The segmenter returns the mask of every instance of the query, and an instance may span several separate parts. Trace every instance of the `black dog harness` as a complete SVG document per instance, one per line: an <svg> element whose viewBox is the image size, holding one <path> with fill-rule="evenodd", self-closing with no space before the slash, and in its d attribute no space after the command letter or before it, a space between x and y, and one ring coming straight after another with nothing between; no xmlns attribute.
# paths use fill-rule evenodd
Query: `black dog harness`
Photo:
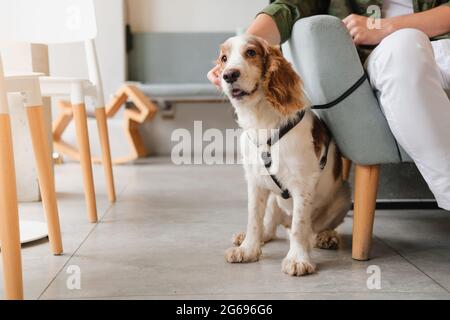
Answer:
<svg viewBox="0 0 450 320"><path fill-rule="evenodd" d="M281 183L274 174L271 174L270 171L272 164L272 156L270 150L271 147L279 141L302 121L306 113L306 110L302 110L297 113L297 116L294 121L288 123L284 126L279 129L277 134L269 139L266 143L268 148L268 152L262 152L261 157L263 161L265 167L268 173L273 181L278 187L281 191L281 197L286 200L291 198L291 195L288 189L283 188ZM320 105L316 105L309 107L313 110L322 110L331 108L338 104L344 100L360 87L368 78L365 72L364 75L353 85L339 97L331 102L324 104ZM326 167L328 155L329 145L330 147L331 138L327 142L325 152L319 163L322 171Z"/></svg>

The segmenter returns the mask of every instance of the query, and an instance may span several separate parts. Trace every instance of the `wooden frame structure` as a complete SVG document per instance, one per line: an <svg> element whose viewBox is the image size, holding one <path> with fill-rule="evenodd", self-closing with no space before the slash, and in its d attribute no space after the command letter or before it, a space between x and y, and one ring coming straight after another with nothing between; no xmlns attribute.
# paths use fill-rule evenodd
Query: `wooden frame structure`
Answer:
<svg viewBox="0 0 450 320"><path fill-rule="evenodd" d="M131 85L125 85L120 88L106 108L106 114L107 118L111 118L115 116L120 109L127 101L131 101L135 106L124 110L124 132L131 148L130 154L125 156L112 159L113 164L123 164L146 156L148 153L139 131L139 126L144 123L153 119L158 110L154 103L139 89L135 86ZM80 154L78 148L69 144L62 139L62 135L72 121L73 117L72 107L69 101L59 101L58 105L60 112L53 125L53 138L55 150L63 154L76 161L80 161ZM101 163L101 159L97 157L92 157L92 161L96 163Z"/></svg>

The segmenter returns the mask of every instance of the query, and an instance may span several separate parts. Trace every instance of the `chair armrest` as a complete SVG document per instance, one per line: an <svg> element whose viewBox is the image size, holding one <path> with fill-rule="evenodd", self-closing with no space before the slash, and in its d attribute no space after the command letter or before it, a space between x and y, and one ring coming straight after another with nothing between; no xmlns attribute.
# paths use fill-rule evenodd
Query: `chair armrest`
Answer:
<svg viewBox="0 0 450 320"><path fill-rule="evenodd" d="M283 52L292 63L303 79L308 96L313 104L323 104L335 100L358 80L363 74L364 70L359 59L358 53L346 28L338 18L322 15L300 19L294 26L291 39L288 44L283 47ZM317 111L318 115L324 120L332 133L341 151L346 157L359 164L373 164L401 162L396 142L390 130L376 98L368 80L353 93L338 105L326 110Z"/></svg>

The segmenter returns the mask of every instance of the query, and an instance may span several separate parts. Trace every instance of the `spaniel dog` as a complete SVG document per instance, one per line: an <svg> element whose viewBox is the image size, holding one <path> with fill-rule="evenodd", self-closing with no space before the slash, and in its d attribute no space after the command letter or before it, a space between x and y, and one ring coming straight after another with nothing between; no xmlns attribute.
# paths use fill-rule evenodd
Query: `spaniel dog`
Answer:
<svg viewBox="0 0 450 320"><path fill-rule="evenodd" d="M258 261L262 253L261 246L276 237L277 226L282 225L287 228L290 240L290 248L282 263L282 271L292 276L299 276L314 273L316 268L311 258L312 246L327 249L337 248L340 240L334 228L340 225L350 208L351 198L349 184L342 179L341 154L323 122L311 111L309 103L303 91L301 79L291 66L283 57L279 49L268 45L266 41L254 36L245 35L228 39L221 47L221 52L217 63L220 67L221 87L223 91L229 98L236 111L238 122L244 131L240 141L248 189L248 223L246 233L237 234L233 238L234 246L226 251L226 260L231 263L245 263Z"/></svg>

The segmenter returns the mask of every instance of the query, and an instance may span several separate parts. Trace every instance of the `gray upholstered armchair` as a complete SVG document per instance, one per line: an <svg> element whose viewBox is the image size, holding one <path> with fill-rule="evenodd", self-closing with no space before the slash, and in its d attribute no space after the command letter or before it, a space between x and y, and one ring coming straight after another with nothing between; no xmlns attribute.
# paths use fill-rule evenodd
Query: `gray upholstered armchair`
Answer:
<svg viewBox="0 0 450 320"><path fill-rule="evenodd" d="M337 105L330 109L318 111L319 116L325 121L335 138L344 156L355 164L353 242L353 259L366 261L369 257L377 193L380 164L408 162L412 160L396 141L391 132L378 102L376 95L367 80L349 97ZM362 65L355 67L355 62L358 58L358 54L350 36L340 20L331 16L315 16L299 20L295 25L291 39L283 48L286 58L291 61L304 80L306 90L313 104L324 104L337 98L358 80L365 73ZM339 69L344 71L336 75L336 65L349 67ZM347 169L351 162L347 162Z"/></svg>

